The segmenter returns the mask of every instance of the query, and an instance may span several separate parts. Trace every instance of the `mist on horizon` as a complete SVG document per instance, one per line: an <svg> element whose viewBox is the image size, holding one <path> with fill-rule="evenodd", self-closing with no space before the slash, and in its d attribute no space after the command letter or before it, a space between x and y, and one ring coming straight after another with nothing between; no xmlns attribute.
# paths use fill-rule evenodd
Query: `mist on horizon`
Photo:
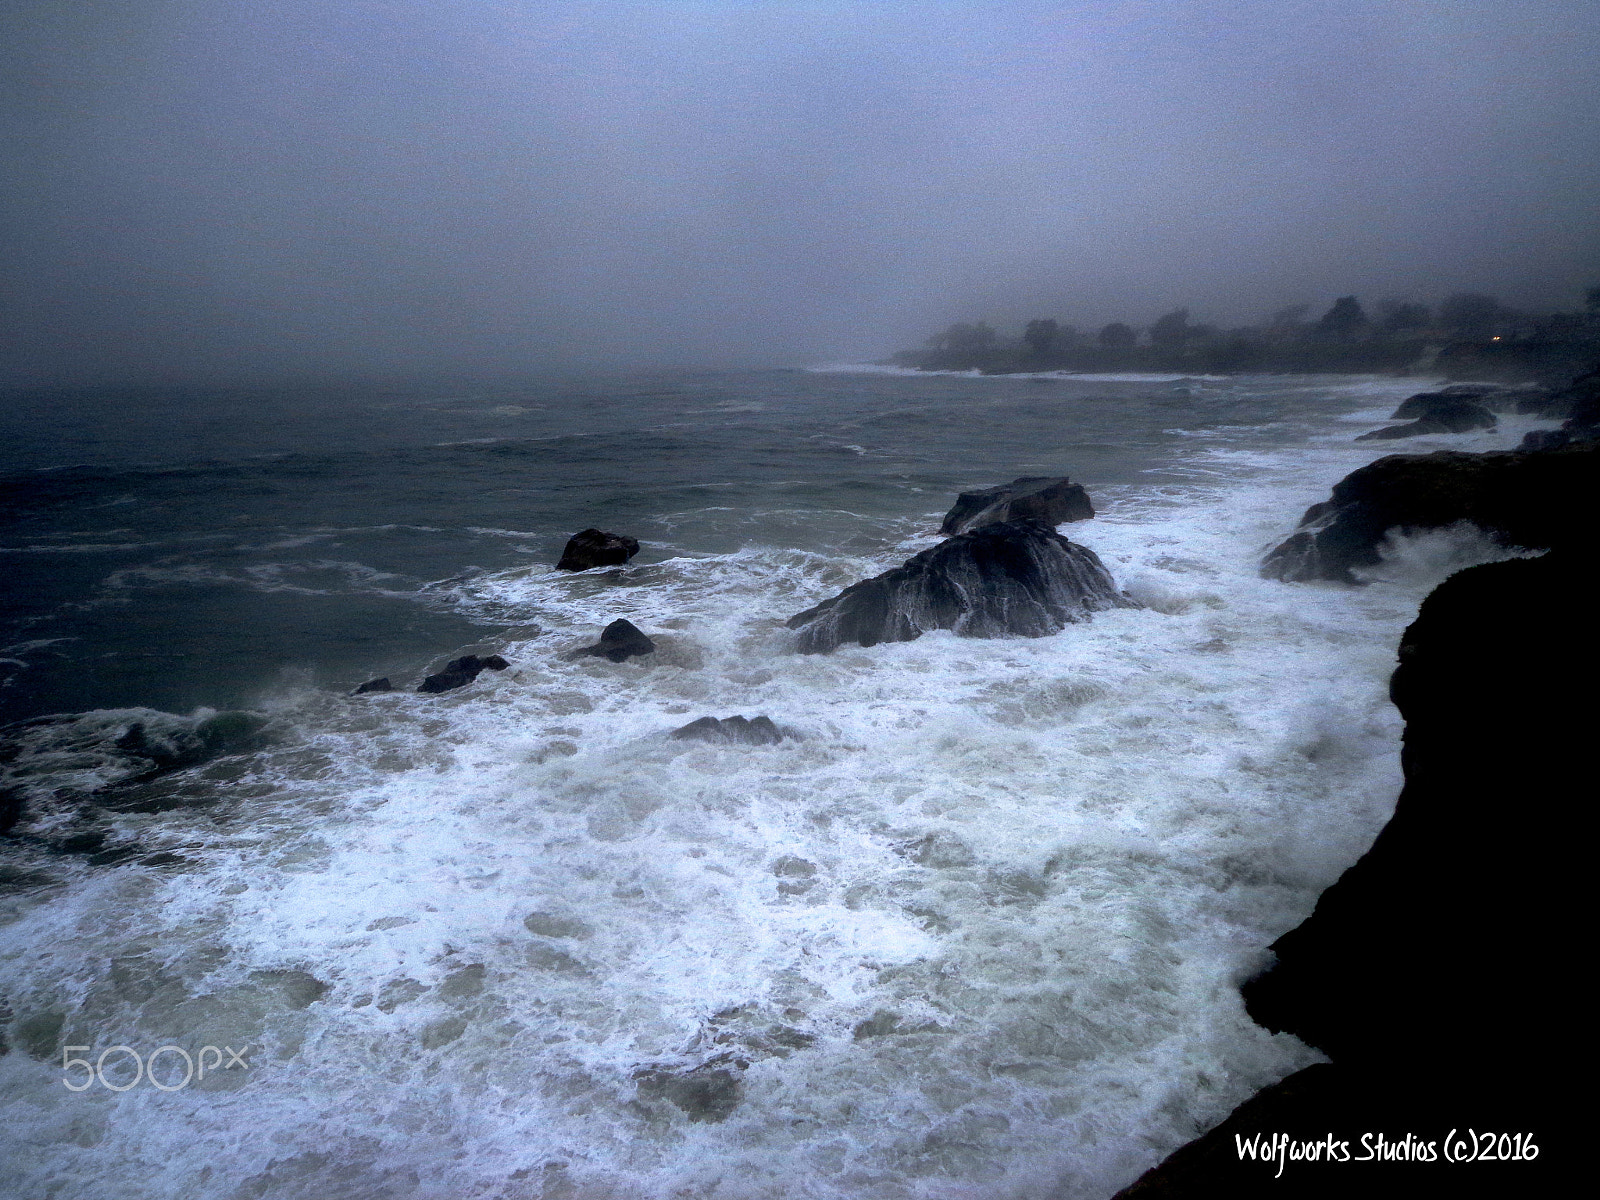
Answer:
<svg viewBox="0 0 1600 1200"><path fill-rule="evenodd" d="M1148 324L1177 306L1218 325L1253 323L1286 306L1487 293L1524 310L1572 309L1600 278L1600 108L1592 83L1600 36L1590 3L1540 0L1514 8L1479 0L1237 0L1233 3L619 3L563 4L367 0L344 6L155 0L137 9L23 2L0 17L4 84L0 382L10 386L326 376L507 374L588 367L773 365L884 357L956 321Z"/></svg>

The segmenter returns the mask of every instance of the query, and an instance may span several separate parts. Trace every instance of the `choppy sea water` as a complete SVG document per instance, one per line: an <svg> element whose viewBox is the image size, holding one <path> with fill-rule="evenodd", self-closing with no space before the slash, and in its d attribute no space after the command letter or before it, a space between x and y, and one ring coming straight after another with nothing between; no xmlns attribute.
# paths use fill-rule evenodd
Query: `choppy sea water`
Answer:
<svg viewBox="0 0 1600 1200"><path fill-rule="evenodd" d="M1429 381L1374 378L941 378L845 370L555 380L494 388L15 396L3 493L5 783L25 814L0 851L2 1192L55 1197L1104 1197L1253 1093L1317 1056L1247 1020L1235 986L1374 837L1398 794L1398 718L1385 696L1397 638L1434 582L1499 552L1468 528L1402 540L1365 589L1260 580L1258 559L1336 479L1385 452L1509 447L1533 423L1503 416L1499 431L1383 445L1350 441ZM927 547L957 490L1050 472L1085 483L1101 516L1062 530L1097 552L1141 609L1109 611L1049 638L975 641L935 632L913 643L796 656L782 619ZM638 537L645 549L625 568L559 576L550 569L567 535L589 524ZM706 745L664 736L690 719L764 714L801 736L770 746ZM409 690L447 657L493 648L513 665L441 697ZM567 657L618 615L639 624L660 649L625 663ZM247 1049L248 1065L187 1079L176 1051L138 1078L127 1052ZM405 691L352 697L353 685L383 673ZM153 772L152 744L193 761Z"/></svg>

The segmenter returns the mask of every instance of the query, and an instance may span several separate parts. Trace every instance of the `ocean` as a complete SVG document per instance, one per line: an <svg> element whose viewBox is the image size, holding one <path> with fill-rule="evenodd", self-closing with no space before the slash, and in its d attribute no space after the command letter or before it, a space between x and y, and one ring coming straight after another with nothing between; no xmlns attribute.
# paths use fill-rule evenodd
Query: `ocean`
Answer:
<svg viewBox="0 0 1600 1200"><path fill-rule="evenodd" d="M0 844L0 1194L60 1198L941 1198L1104 1198L1262 1087L1320 1057L1247 1019L1236 987L1372 840L1399 794L1399 720L1385 693L1398 639L1426 592L1455 569L1507 555L1468 527L1394 540L1366 587L1263 581L1258 561L1341 476L1387 452L1508 448L1545 421L1502 415L1498 430L1374 444L1352 441L1433 380L1378 377L974 376L843 366L805 370L598 375L490 385L14 393L0 418L0 789L17 823ZM783 619L928 547L959 490L1060 473L1086 486L1099 515L1061 531L1097 553L1138 608L1111 610L1047 638L975 640L935 631L913 642L800 656ZM551 569L568 536L592 525L643 544L627 566L570 574ZM706 744L666 736L695 718L766 715L793 735L774 745ZM656 640L656 653L620 663L571 655L622 616ZM511 664L441 696L414 691L451 656L496 652ZM351 695L379 675L397 691Z"/></svg>

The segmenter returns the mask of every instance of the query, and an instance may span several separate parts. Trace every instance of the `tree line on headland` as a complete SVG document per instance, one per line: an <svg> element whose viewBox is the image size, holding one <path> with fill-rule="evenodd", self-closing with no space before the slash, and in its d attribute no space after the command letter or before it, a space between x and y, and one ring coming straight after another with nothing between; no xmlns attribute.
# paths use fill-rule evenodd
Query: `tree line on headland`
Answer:
<svg viewBox="0 0 1600 1200"><path fill-rule="evenodd" d="M1260 324L1227 329L1192 321L1188 308L1175 308L1144 329L1115 321L1089 332L1050 318L1030 319L1017 337L1007 337L984 322L952 324L918 349L897 352L890 363L922 370L975 370L988 374L1046 371L1150 371L1196 373L1416 372L1485 378L1558 380L1569 377L1600 352L1600 286L1586 289L1584 310L1531 315L1503 306L1494 296L1459 292L1433 307L1406 301L1384 301L1370 314L1355 296L1340 297L1314 320L1308 304L1282 309Z"/></svg>

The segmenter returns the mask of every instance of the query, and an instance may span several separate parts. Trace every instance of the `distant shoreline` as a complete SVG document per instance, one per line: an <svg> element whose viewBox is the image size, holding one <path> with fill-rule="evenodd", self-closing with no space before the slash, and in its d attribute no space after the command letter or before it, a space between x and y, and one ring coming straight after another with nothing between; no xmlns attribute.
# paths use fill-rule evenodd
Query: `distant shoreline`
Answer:
<svg viewBox="0 0 1600 1200"><path fill-rule="evenodd" d="M1145 346L1122 351L1100 351L1086 346L1052 361L1031 361L1004 351L978 356L958 356L942 351L903 351L872 366L887 373L1076 378L1087 376L1165 376L1195 378L1224 378L1242 375L1372 375L1518 383L1548 383L1569 380L1593 354L1593 347L1578 341L1493 342L1489 341L1398 347L1393 345L1310 348L1279 352L1263 347L1210 349L1178 353Z"/></svg>

